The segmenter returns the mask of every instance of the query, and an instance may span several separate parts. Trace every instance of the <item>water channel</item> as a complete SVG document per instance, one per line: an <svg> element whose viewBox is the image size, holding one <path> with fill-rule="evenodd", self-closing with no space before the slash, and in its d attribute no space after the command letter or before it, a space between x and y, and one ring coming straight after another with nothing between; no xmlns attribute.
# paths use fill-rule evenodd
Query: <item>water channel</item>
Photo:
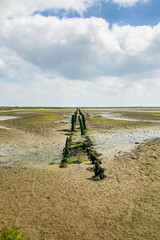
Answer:
<svg viewBox="0 0 160 240"><path fill-rule="evenodd" d="M0 116L0 121L8 120L13 119L15 119L19 117L11 116ZM5 129L10 130L11 128L3 126L0 125L1 130L2 129Z"/></svg>

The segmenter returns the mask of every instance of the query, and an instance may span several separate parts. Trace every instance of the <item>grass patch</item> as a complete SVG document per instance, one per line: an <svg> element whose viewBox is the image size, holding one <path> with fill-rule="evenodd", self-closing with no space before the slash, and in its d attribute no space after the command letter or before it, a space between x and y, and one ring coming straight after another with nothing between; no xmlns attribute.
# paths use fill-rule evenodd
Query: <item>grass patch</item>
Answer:
<svg viewBox="0 0 160 240"><path fill-rule="evenodd" d="M37 113L35 114L41 115L47 118L55 118L57 116L55 114L49 113Z"/></svg>
<svg viewBox="0 0 160 240"><path fill-rule="evenodd" d="M160 117L160 114L149 114L152 116Z"/></svg>
<svg viewBox="0 0 160 240"><path fill-rule="evenodd" d="M91 118L100 118L100 116L101 115L97 114L90 113L89 116Z"/></svg>
<svg viewBox="0 0 160 240"><path fill-rule="evenodd" d="M11 116L20 114L21 113L9 112L0 112L0 115L3 116L9 116L7 115Z"/></svg>
<svg viewBox="0 0 160 240"><path fill-rule="evenodd" d="M22 109L77 109L74 107L0 107L0 110L7 110Z"/></svg>
<svg viewBox="0 0 160 240"><path fill-rule="evenodd" d="M17 227L13 227L15 228L9 229L6 228L1 230L0 233L0 240L28 240L30 239L25 237L20 233L19 232Z"/></svg>
<svg viewBox="0 0 160 240"><path fill-rule="evenodd" d="M101 118L90 118L87 120L92 121L97 121L103 124L107 123L122 124L128 123L130 121L118 120L111 119Z"/></svg>
<svg viewBox="0 0 160 240"><path fill-rule="evenodd" d="M107 131L103 130L105 131L100 131L100 133L102 133L107 134L107 133L111 134L112 133L113 134L117 132L113 131L109 131L105 130Z"/></svg>
<svg viewBox="0 0 160 240"><path fill-rule="evenodd" d="M21 130L30 131L28 132L39 134L43 134L46 130L46 133L50 130L55 127L56 124L54 122L48 121L47 122L47 118L39 116L28 116L24 118L20 118L7 121L9 122L7 123L12 125L10 126L13 126Z"/></svg>
<svg viewBox="0 0 160 240"><path fill-rule="evenodd" d="M34 134L44 135L49 134L49 131L57 126L58 123L56 123L53 121L63 119L64 117L62 112L54 112L54 113L46 111L46 112L33 111L33 112L28 113L24 111L22 112L10 112L0 113L1 116L16 116L14 115L19 116L19 118L6 120L1 121L1 124L2 122L4 126L7 126L11 128L15 128L21 130L27 131Z"/></svg>
<svg viewBox="0 0 160 240"><path fill-rule="evenodd" d="M108 119L100 117L99 118L95 117L89 116L88 121L89 128L98 128L104 130L102 131L109 130L113 131L117 129L122 129L126 128L126 129L145 126L149 126L154 123L135 121L130 121L122 120Z"/></svg>
<svg viewBox="0 0 160 240"><path fill-rule="evenodd" d="M124 126L128 125L129 125L129 126L134 124L136 122L133 122L121 120L108 119L104 118L89 118L88 120L91 122L98 124L100 124L112 126L115 126L126 125Z"/></svg>
<svg viewBox="0 0 160 240"><path fill-rule="evenodd" d="M21 166L23 164L21 162L17 162L16 164L15 162L16 166Z"/></svg>
<svg viewBox="0 0 160 240"><path fill-rule="evenodd" d="M3 116L7 116L22 115L28 115L29 113L26 112L27 113L23 112L0 112L0 115ZM57 116L55 114L51 113L45 113L35 112L35 114L40 115L41 117L41 115L47 118L54 118ZM34 113L30 113L31 114L32 114Z"/></svg>

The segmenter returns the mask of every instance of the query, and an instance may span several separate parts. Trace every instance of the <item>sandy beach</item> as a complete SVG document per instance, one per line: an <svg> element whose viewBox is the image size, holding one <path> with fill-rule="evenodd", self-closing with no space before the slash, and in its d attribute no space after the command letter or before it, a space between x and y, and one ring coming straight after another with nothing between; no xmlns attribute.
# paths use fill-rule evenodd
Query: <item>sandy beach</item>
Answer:
<svg viewBox="0 0 160 240"><path fill-rule="evenodd" d="M11 128L11 130L4 129L0 129L0 205L0 230L4 227L19 226L22 233L26 236L33 240L61 240L65 239L90 240L94 239L98 240L102 239L109 240L115 239L124 240L133 240L160 239L160 233L159 228L160 218L159 214L160 202L159 192L160 186L160 139L157 134L160 128L160 124L158 122L160 118L159 113L150 111L159 111L159 109L148 109L149 113L139 112L134 109L126 110L127 109L101 110L85 109L83 110L87 116L88 134L93 140L95 144L95 149L103 154L103 161L102 165L105 170L106 178L101 181L92 181L93 172L89 171L93 166L89 161L78 164L70 164L65 169L60 168L58 163L62 157L62 152L66 137L69 133L70 127L70 119L66 114L70 114L75 110L69 109L54 109L52 110L38 110L13 110L9 112L19 118L6 121L1 121L1 125ZM109 148L107 148L109 138L116 138L117 134L123 137L118 142L125 138L124 133L129 134L142 131L146 133L146 137L140 138L137 140L135 135L125 143L118 145L115 139ZM99 115L103 112L112 114L119 113L123 117L139 119L148 121L127 121L123 120L105 119ZM150 131L154 132L153 136L149 139L147 134ZM54 161L55 165L48 165Z"/></svg>

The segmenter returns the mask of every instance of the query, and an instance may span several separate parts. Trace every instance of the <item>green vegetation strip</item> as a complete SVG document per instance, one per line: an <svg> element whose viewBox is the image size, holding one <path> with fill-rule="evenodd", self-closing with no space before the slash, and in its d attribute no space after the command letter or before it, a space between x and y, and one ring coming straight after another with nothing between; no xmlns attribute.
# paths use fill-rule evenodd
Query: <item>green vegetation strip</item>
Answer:
<svg viewBox="0 0 160 240"><path fill-rule="evenodd" d="M6 228L1 230L0 233L0 240L28 240L30 239L25 237L20 233L19 232L17 227L14 228L10 229L8 229Z"/></svg>

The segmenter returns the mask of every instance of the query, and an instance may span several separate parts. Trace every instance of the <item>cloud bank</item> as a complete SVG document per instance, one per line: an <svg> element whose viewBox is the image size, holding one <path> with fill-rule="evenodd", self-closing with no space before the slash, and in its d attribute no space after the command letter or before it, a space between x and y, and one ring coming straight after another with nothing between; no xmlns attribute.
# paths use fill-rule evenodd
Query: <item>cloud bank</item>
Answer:
<svg viewBox="0 0 160 240"><path fill-rule="evenodd" d="M0 5L4 8L3 24L0 29L0 89L2 93L0 97L1 105L27 105L70 106L77 105L91 106L142 105L155 106L159 104L157 100L160 90L159 78L160 74L159 64L160 60L160 24L154 27L144 26L134 27L129 25L123 26L114 25L111 29L108 22L101 18L70 18L46 17L39 14L31 15L34 11L53 7L70 9L71 8L81 12L97 1L93 0L79 1L63 1L63 7L61 1L33 1L27 1L26 5L19 0L15 1L8 1L8 6L12 6L15 2L15 8L10 15L10 7L6 8L6 1L1 1ZM114 0L117 4L130 6L138 1L123 1ZM27 12L24 14L24 8Z"/></svg>

